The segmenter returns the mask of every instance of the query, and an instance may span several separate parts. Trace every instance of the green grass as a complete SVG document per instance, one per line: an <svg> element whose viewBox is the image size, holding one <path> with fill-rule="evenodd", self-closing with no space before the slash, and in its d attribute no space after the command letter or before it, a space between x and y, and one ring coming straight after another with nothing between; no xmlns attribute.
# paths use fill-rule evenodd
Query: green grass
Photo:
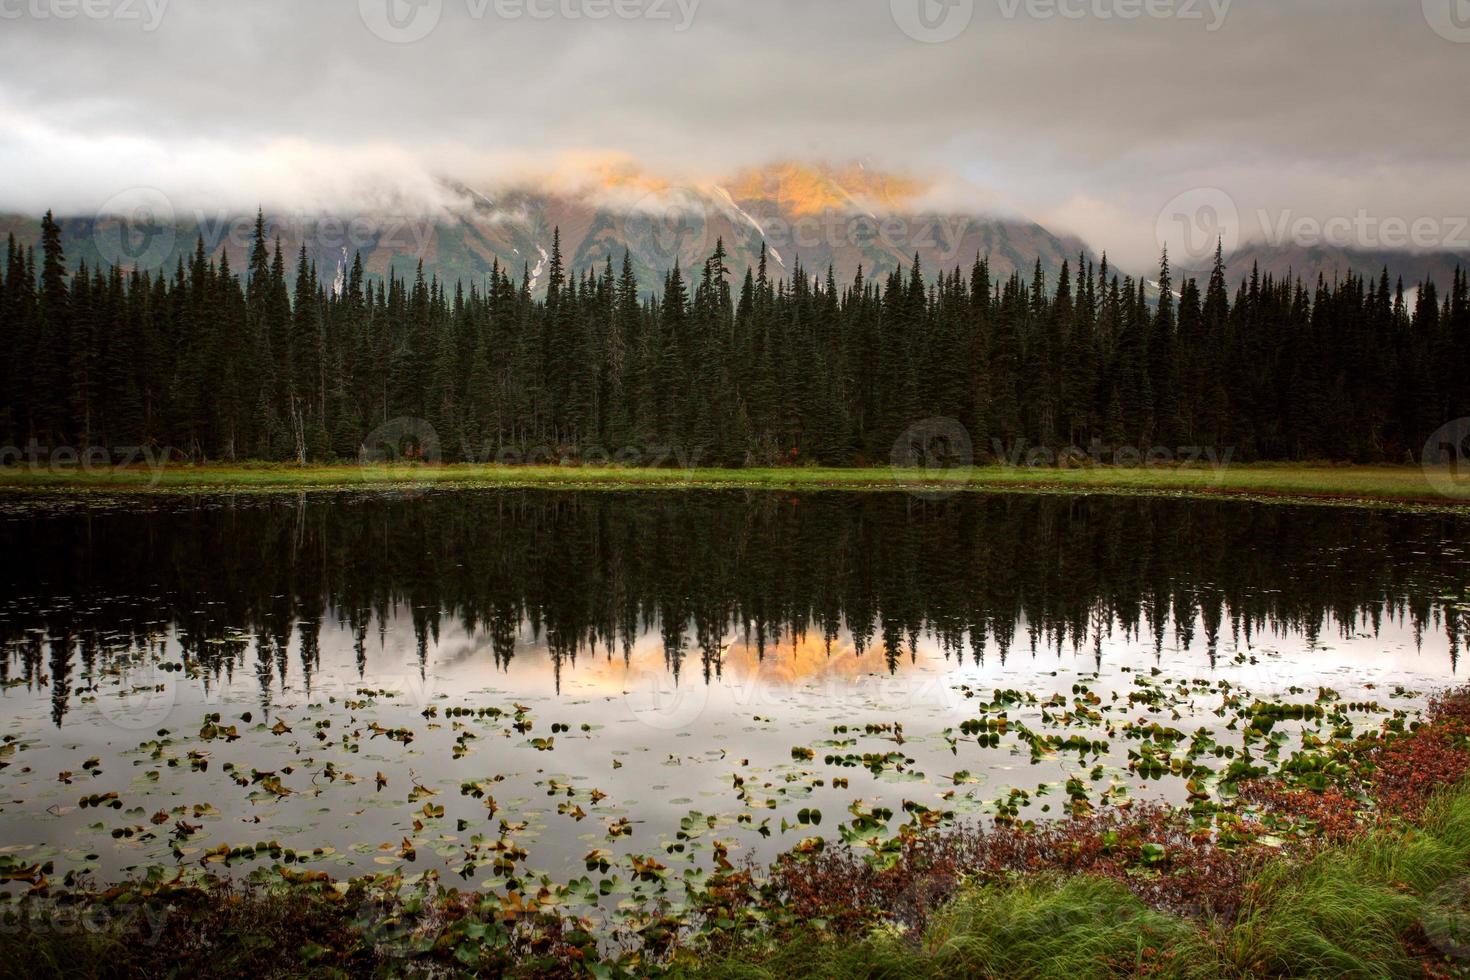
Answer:
<svg viewBox="0 0 1470 980"><path fill-rule="evenodd" d="M1462 787L1435 800L1420 827L1379 831L1350 845L1329 852L1301 867L1275 867L1257 881L1258 897L1245 910L1221 946L1224 960L1243 973L1324 977L1349 976L1422 976L1421 961L1403 941L1424 926L1428 900L1439 887L1470 873L1470 792ZM1458 919L1459 939L1463 944L1470 921L1470 905L1460 905Z"/></svg>
<svg viewBox="0 0 1470 980"><path fill-rule="evenodd" d="M100 490L119 492L170 491L270 491L411 486L583 488L600 489L675 488L823 489L878 490L908 489L1136 493L1190 495L1244 495L1259 498L1368 502L1454 507L1470 503L1470 473L1453 478L1447 469L1435 469L1433 483L1421 467L1312 464L1240 464L1217 469L1207 466L1048 468L982 466L967 470L864 468L641 469L606 466L508 466L488 464L401 466L340 464L300 466L276 464L204 465L171 464L157 468L0 468L0 488L19 491Z"/></svg>
<svg viewBox="0 0 1470 980"><path fill-rule="evenodd" d="M1432 939L1453 936L1461 953L1470 954L1470 887L1456 892L1452 886L1470 874L1470 787L1460 786L1438 797L1419 825L1383 828L1351 843L1324 850L1307 862L1274 864L1254 880L1250 898L1233 923L1201 922L1152 911L1120 883L1087 877L1047 878L968 888L935 918L922 937L907 937L883 927L857 942L825 939L814 932L765 947L752 945L676 966L679 977L763 980L797 976L829 978L949 978L972 977L1063 978L1067 980L1136 975L1183 978L1244 977L1419 977L1430 963L1449 976L1470 975L1470 961L1435 945Z"/></svg>

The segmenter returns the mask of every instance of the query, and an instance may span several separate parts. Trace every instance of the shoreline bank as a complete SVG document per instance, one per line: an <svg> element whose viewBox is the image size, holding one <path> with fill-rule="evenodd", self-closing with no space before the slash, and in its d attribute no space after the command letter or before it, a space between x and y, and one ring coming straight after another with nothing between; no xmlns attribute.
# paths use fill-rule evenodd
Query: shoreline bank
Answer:
<svg viewBox="0 0 1470 980"><path fill-rule="evenodd" d="M384 466L267 464L43 469L0 467L0 493L223 493L442 488L465 489L658 490L830 490L940 494L965 492L1084 493L1132 494L1365 506L1387 506L1470 512L1470 475L1458 475L1450 468L1260 463L1214 469L1206 467L1036 469L990 466L951 470L870 468L649 469L571 465L533 466L466 464Z"/></svg>

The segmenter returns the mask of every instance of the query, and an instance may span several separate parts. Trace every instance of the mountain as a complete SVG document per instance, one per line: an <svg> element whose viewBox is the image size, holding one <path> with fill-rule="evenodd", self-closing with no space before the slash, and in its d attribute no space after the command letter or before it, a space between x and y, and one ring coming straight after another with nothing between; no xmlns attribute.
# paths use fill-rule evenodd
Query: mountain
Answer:
<svg viewBox="0 0 1470 980"><path fill-rule="evenodd" d="M559 229L568 270L600 269L610 256L617 267L626 246L643 289L653 289L676 260L684 270L700 267L722 238L729 257L727 265L737 279L757 263L762 242L767 244L769 274L788 279L799 263L810 275L825 276L829 263L839 283L849 283L860 266L868 278L910 266L916 253L927 276L959 266L966 271L977 255L989 256L992 275L1029 274L1038 258L1051 281L1064 262L1087 250L1079 240L1059 237L1027 220L922 207L923 183L853 165L845 168L787 164L740 173L721 183L675 184L625 169L602 174L600 185L560 191L520 187L483 191L447 181L444 189L458 204L434 219L378 213L358 217L266 214L270 235L279 237L290 268L303 244L325 280L347 267L359 252L369 276L412 276L418 262L444 282L479 282L497 261L518 279L524 269L536 294L544 293L554 229ZM226 255L236 270L245 268L255 215L168 217L169 202L142 194L129 223L115 216L60 215L65 251L70 262L172 270L202 236L211 256ZM0 235L10 232L26 245L39 241L39 220L33 216L0 216Z"/></svg>
<svg viewBox="0 0 1470 980"><path fill-rule="evenodd" d="M809 275L825 276L829 263L839 284L849 284L860 266L869 279L909 267L916 252L928 278L988 255L993 279L1018 271L1028 278L1038 259L1051 285L1063 262L1096 255L1077 238L1059 236L1024 218L932 207L925 182L855 164L841 166L786 163L737 173L719 182L671 182L625 165L599 169L573 186L554 190L528 185L479 189L446 180L442 189L452 204L433 217L381 211L357 216L266 214L270 235L278 235L290 269L303 243L326 281L345 270L359 253L370 277L412 276L420 259L426 273L447 282L481 282L495 262L531 280L533 294L544 295L554 228L560 230L564 260L572 273L602 267L610 256L617 267L626 246L643 290L653 290L676 261L685 270L698 269L722 238L729 257L726 264L737 280L756 263L764 240L772 278L789 278L799 262ZM255 214L187 215L175 212L160 193L142 191L127 209L135 219L126 225L116 216L62 215L63 241L69 262L170 270L203 239L211 256L227 255L233 268L245 269ZM1308 283L1354 273L1376 277L1385 268L1410 291L1428 276L1443 288L1457 265L1470 267L1470 254L1255 244L1239 247L1226 263L1232 288L1248 278L1254 265L1280 278L1289 274ZM39 242L39 219L34 216L0 215L0 236L10 231L23 245ZM1208 279L1208 268L1175 268L1175 286L1187 276ZM1154 270L1119 269L1153 279Z"/></svg>
<svg viewBox="0 0 1470 980"><path fill-rule="evenodd" d="M1402 279L1406 292L1414 290L1424 281L1432 279L1442 294L1451 281L1455 268L1470 268L1470 252L1379 249L1374 250L1328 245L1271 244L1257 242L1243 244L1227 257L1227 279L1232 289L1247 281L1255 268L1278 279L1301 279L1310 289L1321 276L1328 283L1345 278L1350 273L1376 280L1386 268L1392 284ZM1208 279L1211 269L1207 268L1185 270L1182 276L1193 276L1203 282ZM1176 280L1182 278L1176 271Z"/></svg>

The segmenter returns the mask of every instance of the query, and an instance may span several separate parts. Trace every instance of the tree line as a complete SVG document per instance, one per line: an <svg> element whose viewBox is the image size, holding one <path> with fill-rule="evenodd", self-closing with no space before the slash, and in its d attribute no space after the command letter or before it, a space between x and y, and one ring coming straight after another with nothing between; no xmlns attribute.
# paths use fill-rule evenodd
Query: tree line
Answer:
<svg viewBox="0 0 1470 980"><path fill-rule="evenodd" d="M1208 280L1174 283L1165 252L1156 283L1145 283L1081 255L1049 283L1038 262L1032 275L993 276L986 256L928 279L916 256L911 268L842 284L797 265L789 278L772 278L764 256L737 279L721 241L698 269L670 268L653 291L636 282L629 254L580 273L567 269L555 234L544 297L533 296L533 274L496 265L481 282L450 284L425 275L369 277L358 255L347 270L324 277L302 246L292 269L259 215L244 271L198 246L169 273L67 265L58 224L47 213L38 250L9 238L0 301L1 438L11 446L157 447L198 460L355 460L385 423L406 418L427 420L438 444L420 428L404 431L446 460L672 460L717 465L886 463L914 424L936 417L960 421L979 455L1006 455L1026 446L1228 446L1236 459L1410 460L1444 422L1470 414L1470 282L1459 268L1443 297L1432 280L1414 286L1351 274L1309 283L1253 271L1231 295L1220 250Z"/></svg>

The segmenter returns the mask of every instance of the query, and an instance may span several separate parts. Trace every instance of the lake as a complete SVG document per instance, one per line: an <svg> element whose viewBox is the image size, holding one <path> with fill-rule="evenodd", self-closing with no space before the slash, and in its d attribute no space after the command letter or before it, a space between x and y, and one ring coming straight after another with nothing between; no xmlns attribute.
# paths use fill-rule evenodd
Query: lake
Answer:
<svg viewBox="0 0 1470 980"><path fill-rule="evenodd" d="M1470 649L1470 518L1450 514L1137 497L962 493L941 499L892 493L440 491L68 498L0 497L0 703L0 855L107 882L157 865L245 874L283 859L339 877L400 869L490 891L580 881L565 899L613 917L656 891L670 900L719 860L762 860L821 839L880 850L891 826L1056 818L1078 808L1227 795L1238 765L1272 767L1310 744L1413 716L1432 692L1456 683L1458 656ZM1331 708L1283 723L1261 747L1242 746L1240 721L1260 699Z"/></svg>

